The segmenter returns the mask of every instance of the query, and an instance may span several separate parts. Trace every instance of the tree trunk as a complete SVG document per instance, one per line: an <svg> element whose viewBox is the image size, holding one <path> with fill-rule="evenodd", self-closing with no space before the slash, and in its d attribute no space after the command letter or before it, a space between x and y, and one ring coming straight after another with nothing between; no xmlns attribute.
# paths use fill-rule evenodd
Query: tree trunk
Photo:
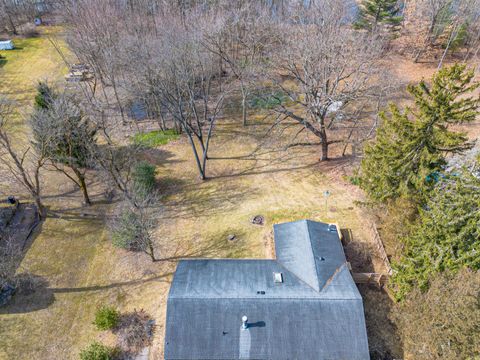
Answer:
<svg viewBox="0 0 480 360"><path fill-rule="evenodd" d="M91 201L87 190L87 186L85 181L85 177L78 169L74 168L72 168L72 169L77 177L78 179L78 184L82 192L84 200L84 204L88 206L92 205L91 204Z"/></svg>
<svg viewBox="0 0 480 360"><path fill-rule="evenodd" d="M201 179L204 180L206 179L205 175L197 150L193 139L192 136L188 130L189 129L185 129L185 133L186 132L193 151L194 155L198 170L199 170L200 176Z"/></svg>
<svg viewBox="0 0 480 360"><path fill-rule="evenodd" d="M152 261L153 262L157 261L156 260L153 244L151 240L149 240L148 245L148 254L150 257Z"/></svg>
<svg viewBox="0 0 480 360"><path fill-rule="evenodd" d="M206 163L208 159L208 152L209 144L211 137L214 124L214 120L212 120L210 124L209 130L207 136L206 144L204 148L203 155L203 165L202 167L204 176L203 180L204 179L206 178L205 173L206 175Z"/></svg>
<svg viewBox="0 0 480 360"><path fill-rule="evenodd" d="M246 126L247 124L247 104L246 102L247 98L247 94L246 90L242 84L241 88L242 94L242 116L243 126Z"/></svg>
<svg viewBox="0 0 480 360"><path fill-rule="evenodd" d="M40 220L44 220L46 217L46 212L45 208L42 203L41 200L40 195L39 197L38 195L34 197L34 199L37 209L39 217Z"/></svg>
<svg viewBox="0 0 480 360"><path fill-rule="evenodd" d="M116 81L113 77L112 81L112 85L114 92L115 98L121 114L122 121L122 125L124 125L124 127L127 123L124 112L123 106L121 103L117 89L116 82Z"/></svg>
<svg viewBox="0 0 480 360"><path fill-rule="evenodd" d="M328 155L328 144L327 142L322 140L321 155L321 161L325 161L329 160Z"/></svg>
<svg viewBox="0 0 480 360"><path fill-rule="evenodd" d="M420 49L419 49L416 54L414 58L414 63L418 63L422 54L423 54L424 48Z"/></svg>
<svg viewBox="0 0 480 360"><path fill-rule="evenodd" d="M328 160L328 148L329 144L327 140L327 135L326 130L324 125L323 124L320 130L321 148L321 161L324 161Z"/></svg>
<svg viewBox="0 0 480 360"><path fill-rule="evenodd" d="M450 35L448 39L447 45L443 53L438 65L437 70L440 70L443 64L443 62L445 58L453 40L454 40L457 35L457 26L456 24Z"/></svg>
<svg viewBox="0 0 480 360"><path fill-rule="evenodd" d="M13 35L18 35L18 33L15 25L10 14L7 11L7 16L9 20Z"/></svg>

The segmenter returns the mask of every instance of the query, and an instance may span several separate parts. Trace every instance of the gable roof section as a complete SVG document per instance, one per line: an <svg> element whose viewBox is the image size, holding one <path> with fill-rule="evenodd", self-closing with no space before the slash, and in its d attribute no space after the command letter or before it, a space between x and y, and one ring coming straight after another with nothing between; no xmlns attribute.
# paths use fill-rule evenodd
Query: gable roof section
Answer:
<svg viewBox="0 0 480 360"><path fill-rule="evenodd" d="M277 259L276 260L318 292L327 285L329 280L342 265L346 263L346 259L344 253L337 231L330 231L328 224L304 220L299 221L274 225L275 246Z"/></svg>

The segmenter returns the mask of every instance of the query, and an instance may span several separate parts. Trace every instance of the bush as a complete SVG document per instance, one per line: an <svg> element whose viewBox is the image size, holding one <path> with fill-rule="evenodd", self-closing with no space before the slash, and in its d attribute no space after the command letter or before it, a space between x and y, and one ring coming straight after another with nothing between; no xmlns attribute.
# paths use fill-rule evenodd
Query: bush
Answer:
<svg viewBox="0 0 480 360"><path fill-rule="evenodd" d="M135 194L141 197L145 197L149 194L152 193L155 187L155 176L157 171L155 166L145 161L143 161L135 166L133 173L133 185Z"/></svg>
<svg viewBox="0 0 480 360"><path fill-rule="evenodd" d="M99 330L108 330L114 328L118 325L119 317L119 312L113 307L105 305L101 307L96 311L94 323Z"/></svg>
<svg viewBox="0 0 480 360"><path fill-rule="evenodd" d="M117 247L132 251L139 251L139 234L141 234L142 230L140 219L138 215L134 211L127 209L123 209L118 218L111 226L111 236L113 245Z"/></svg>
<svg viewBox="0 0 480 360"><path fill-rule="evenodd" d="M47 82L41 81L37 84L37 93L34 100L35 102L35 107L37 110L44 109L44 110L50 108L57 95Z"/></svg>
<svg viewBox="0 0 480 360"><path fill-rule="evenodd" d="M115 348L109 347L98 342L94 342L80 352L80 360L113 360L118 354L118 350Z"/></svg>
<svg viewBox="0 0 480 360"><path fill-rule="evenodd" d="M143 311L136 311L124 315L123 314L119 325L118 336L118 343L122 350L131 354L136 354L146 347L151 345L153 334L153 321L148 314Z"/></svg>
<svg viewBox="0 0 480 360"><path fill-rule="evenodd" d="M166 131L159 130L153 131L146 133L139 133L134 136L133 139L134 144L137 145L147 147L154 147L167 144L170 141L178 139L179 135L174 129L164 130Z"/></svg>

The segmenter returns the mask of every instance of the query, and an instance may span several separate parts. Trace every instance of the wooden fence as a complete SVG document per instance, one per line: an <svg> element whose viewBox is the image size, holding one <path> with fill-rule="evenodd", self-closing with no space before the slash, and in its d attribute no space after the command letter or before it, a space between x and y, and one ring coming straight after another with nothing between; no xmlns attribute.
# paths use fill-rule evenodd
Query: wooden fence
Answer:
<svg viewBox="0 0 480 360"><path fill-rule="evenodd" d="M389 276L387 274L377 273L352 273L352 276L356 284L373 284L381 288L385 285L388 281Z"/></svg>
<svg viewBox="0 0 480 360"><path fill-rule="evenodd" d="M388 276L392 275L393 271L391 267L391 264L386 252L382 241L377 229L376 225L372 222L371 225L371 229L373 236L375 247L386 268Z"/></svg>
<svg viewBox="0 0 480 360"><path fill-rule="evenodd" d="M377 229L376 225L372 222L370 225L370 230L372 233L374 247L383 262L386 269L386 273L352 273L352 276L355 282L361 284L373 284L379 287L383 287L387 283L389 278L393 272L390 261L385 250L383 243Z"/></svg>

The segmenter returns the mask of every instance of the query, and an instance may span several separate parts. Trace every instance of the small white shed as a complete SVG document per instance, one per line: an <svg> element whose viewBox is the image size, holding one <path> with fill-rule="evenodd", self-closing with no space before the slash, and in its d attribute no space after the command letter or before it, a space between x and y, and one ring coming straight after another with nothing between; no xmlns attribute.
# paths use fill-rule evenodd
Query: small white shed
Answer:
<svg viewBox="0 0 480 360"><path fill-rule="evenodd" d="M12 50L14 49L14 45L12 40L8 40L6 41L0 41L0 50Z"/></svg>

